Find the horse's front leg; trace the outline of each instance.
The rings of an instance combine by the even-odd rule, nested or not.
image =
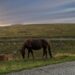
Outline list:
[[[32,51],[31,49],[31,53],[34,60],[34,58],[33,49]]]
[[[21,50],[21,54],[23,59],[25,58],[25,50],[23,50],[25,49]]]
[[[30,52],[34,60],[34,55],[32,49],[28,49],[28,57],[29,59]]]
[[[30,51],[28,48],[28,58],[29,60]]]

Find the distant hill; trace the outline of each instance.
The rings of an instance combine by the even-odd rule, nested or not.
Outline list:
[[[30,25],[15,25],[3,27],[0,27],[0,37],[75,37],[75,24],[32,24]]]

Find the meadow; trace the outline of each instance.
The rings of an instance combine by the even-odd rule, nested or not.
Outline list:
[[[75,24],[35,24],[31,25],[16,25],[4,27],[0,27],[0,37],[4,38],[3,37],[9,38],[7,37],[14,38],[12,37],[16,38],[18,37],[18,38],[22,37],[20,38],[25,37],[75,37]]]
[[[69,51],[75,53],[73,52],[75,48],[74,46],[75,44],[75,40],[72,40],[73,39],[75,38],[75,24],[36,24],[36,25],[34,24],[32,25],[17,25],[2,27],[0,27],[0,53],[14,53],[21,49],[22,46],[25,40],[29,38],[43,38],[47,39],[50,43],[52,48],[53,53],[60,52],[65,52]],[[71,38],[71,40],[62,40],[63,39],[59,40],[61,38],[67,38],[65,39]],[[53,38],[57,38],[58,40],[50,40]]]
[[[4,54],[2,53],[9,54],[13,54],[15,55],[15,59],[12,61],[0,61],[0,74],[1,74],[14,71],[16,70],[16,71],[18,70],[27,69],[35,67],[43,66],[45,65],[57,63],[67,61],[74,61],[75,59],[75,40],[71,40],[75,38],[75,24],[38,24],[34,25],[34,24],[32,25],[16,25],[4,27],[0,27],[0,54]],[[19,50],[21,49],[25,40],[29,38],[45,38],[50,43],[53,56],[55,57],[51,59],[48,59],[48,60],[44,62],[41,57],[42,57],[42,50],[36,51],[34,51],[35,58],[34,62],[31,57],[28,61],[27,56],[27,52],[26,55],[26,59],[24,60],[22,60]],[[65,39],[72,38],[69,40],[58,40],[61,38],[67,38]],[[57,40],[52,40],[52,38],[57,38]]]

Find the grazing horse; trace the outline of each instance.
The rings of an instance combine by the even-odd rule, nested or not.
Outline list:
[[[29,57],[30,52],[31,53],[33,58],[34,58],[33,50],[36,50],[43,49],[43,58],[45,56],[47,59],[47,48],[48,50],[49,55],[52,59],[52,55],[50,46],[48,42],[46,41],[48,40],[42,39],[30,39],[26,40],[21,50],[21,53],[23,60],[25,56],[25,49],[29,50],[28,51],[28,59]]]

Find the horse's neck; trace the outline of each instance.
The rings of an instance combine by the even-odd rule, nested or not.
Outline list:
[[[28,39],[25,44],[26,44],[26,47],[31,47],[32,40],[30,39]]]

